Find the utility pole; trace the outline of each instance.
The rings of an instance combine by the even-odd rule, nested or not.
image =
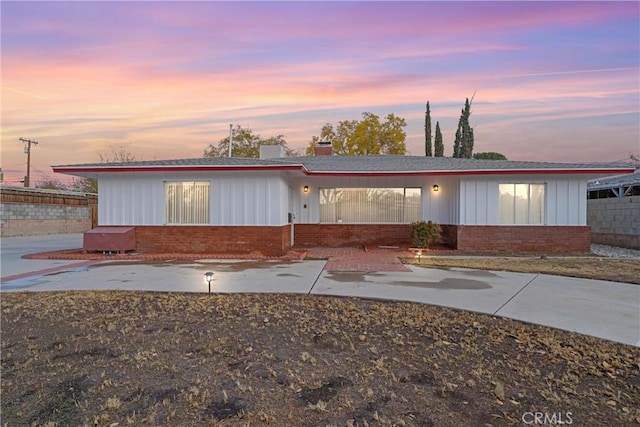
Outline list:
[[[27,155],[27,172],[24,181],[24,187],[29,187],[30,185],[30,162],[31,144],[36,145],[39,143],[38,142],[34,140],[26,139],[21,137],[18,139],[24,143],[25,143],[24,151]]]
[[[228,152],[228,157],[231,157],[232,155],[233,134],[233,125],[231,124],[229,125],[230,129],[229,143]]]

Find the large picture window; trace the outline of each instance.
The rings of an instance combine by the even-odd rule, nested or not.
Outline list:
[[[320,201],[320,221],[327,223],[406,223],[421,220],[421,188],[321,188],[319,193]]]
[[[209,224],[209,199],[210,187],[209,182],[165,182],[165,198],[166,224]]]
[[[545,223],[545,184],[499,184],[499,212],[501,224],[531,224],[536,225]]]

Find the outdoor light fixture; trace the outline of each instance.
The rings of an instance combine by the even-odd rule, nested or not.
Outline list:
[[[436,183],[434,186],[433,184],[433,190],[434,192],[438,192],[439,191],[439,187]]]
[[[303,188],[303,192],[306,193],[310,192],[309,191],[309,186],[305,185]]]
[[[213,279],[214,272],[209,271],[204,274],[205,278],[205,280],[208,284],[208,292],[210,295],[211,291],[211,282]]]

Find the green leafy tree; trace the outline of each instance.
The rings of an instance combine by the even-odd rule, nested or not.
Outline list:
[[[435,136],[434,147],[434,153],[435,157],[443,157],[444,155],[444,148],[443,139],[441,131],[439,124],[439,122],[436,122]]]
[[[479,153],[472,154],[474,159],[497,160],[507,160],[506,156],[500,153],[496,152],[481,152]]]
[[[322,141],[331,141],[334,153],[340,155],[402,155],[406,153],[406,147],[405,143],[406,135],[405,130],[406,120],[391,113],[386,116],[385,121],[381,121],[379,116],[365,111],[361,120],[347,120],[339,122],[336,128],[328,123],[323,126],[319,136],[313,136],[306,150],[307,155],[313,155],[316,146]]]
[[[258,135],[254,134],[252,130],[248,128],[244,128],[236,124],[233,130],[232,150],[231,157],[260,158],[260,145],[279,145],[284,147],[285,151],[288,156],[293,156],[296,154],[293,150],[289,149],[283,135],[274,136],[264,139]],[[204,151],[204,157],[224,157],[228,155],[229,141],[229,135],[219,141],[217,145],[210,144]]]
[[[426,105],[425,122],[425,156],[429,157],[433,155],[432,150],[432,134],[431,125],[430,106],[428,101]]]
[[[454,152],[453,157],[462,158],[472,158],[474,142],[474,133],[469,123],[469,118],[471,114],[471,103],[468,98],[466,98],[465,105],[461,113],[454,143]]]

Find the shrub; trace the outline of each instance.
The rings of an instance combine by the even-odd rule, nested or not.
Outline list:
[[[441,229],[439,225],[431,221],[426,222],[424,221],[419,221],[411,223],[411,241],[413,246],[419,248],[428,248],[430,244],[440,239],[441,233]]]

